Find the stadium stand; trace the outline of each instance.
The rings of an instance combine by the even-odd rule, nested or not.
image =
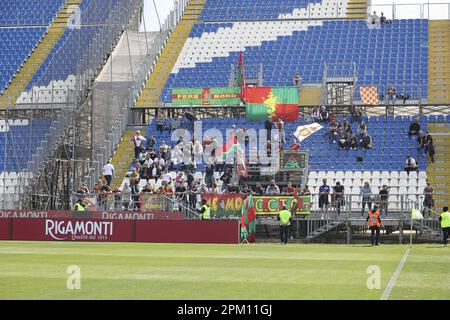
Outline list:
[[[66,1],[64,0],[44,0],[40,1],[30,0],[16,0],[14,1],[6,1],[2,2],[2,9],[0,12],[0,26],[14,26],[45,25],[49,25],[63,7]]]
[[[171,102],[171,88],[182,87],[187,83],[194,87],[204,87],[227,86],[229,81],[230,69],[221,67],[236,63],[240,51],[244,51],[247,65],[263,64],[265,86],[283,86],[292,84],[293,75],[298,71],[304,83],[322,83],[324,71],[325,62],[356,61],[358,72],[357,76],[359,85],[386,87],[390,84],[394,85],[398,92],[405,92],[414,98],[426,96],[428,91],[426,82],[418,86],[415,79],[428,79],[428,20],[396,20],[393,24],[385,25],[378,29],[368,29],[365,21],[278,21],[256,22],[235,22],[231,28],[229,24],[216,24],[217,31],[208,31],[206,26],[196,26],[194,35],[188,39],[170,76],[162,96],[162,101]],[[356,92],[356,100],[359,100],[359,92]],[[205,30],[200,36],[200,30]]]
[[[0,55],[1,59],[0,68],[0,92],[3,92],[4,90],[13,79],[17,71],[22,67],[24,63],[29,57],[38,44],[44,36],[47,28],[41,27],[32,28],[14,27],[9,28],[0,28]]]
[[[338,146],[324,136],[328,129],[328,124],[324,124],[324,128],[309,137],[301,143],[303,149],[310,151],[310,173],[307,181],[314,196],[318,195],[318,189],[322,184],[322,179],[327,178],[329,186],[334,186],[337,181],[344,185],[347,193],[355,195],[354,210],[360,210],[358,198],[360,193],[360,188],[367,180],[372,188],[373,193],[377,194],[383,185],[390,187],[390,196],[392,201],[398,203],[398,195],[406,194],[414,201],[419,201],[427,180],[428,163],[423,151],[418,151],[417,141],[414,136],[410,141],[408,134],[409,125],[415,117],[404,116],[365,117],[361,120],[366,121],[369,133],[374,139],[374,145],[372,149],[364,150],[360,148],[356,150],[339,150]],[[264,123],[258,122],[250,122],[243,118],[209,118],[202,120],[202,130],[217,129],[224,133],[235,125],[239,128],[243,126],[248,129],[264,129]],[[171,132],[166,130],[161,133],[156,130],[156,122],[154,118],[148,127],[146,136],[147,140],[152,135],[157,142],[153,150],[158,150],[164,140],[170,146],[174,146],[176,142],[171,141]],[[283,147],[287,151],[294,140],[293,132],[300,126],[310,123],[301,118],[300,121],[286,123],[287,140]],[[418,170],[409,174],[404,170],[406,157],[411,154],[418,162]],[[422,117],[420,122],[422,130],[427,130],[429,123],[446,122],[446,118],[429,117]],[[195,175],[204,184],[205,168],[203,163],[196,166]],[[176,176],[180,166],[172,166],[171,174],[172,178]],[[134,132],[130,131],[127,136],[128,148],[132,149],[130,141]],[[189,127],[189,121],[183,118],[180,127],[185,128]],[[216,179],[224,172],[215,172],[216,183],[221,187],[222,181]],[[133,161],[128,169],[128,174],[137,164]],[[353,123],[352,129],[356,133],[358,123]],[[315,198],[313,209],[317,209],[318,202]],[[140,189],[148,182],[142,179]],[[161,181],[154,181],[156,187],[160,187]],[[356,157],[362,157],[365,161],[357,162]],[[248,158],[249,152],[248,146],[246,150]],[[342,116],[338,120],[343,121]],[[122,157],[122,161],[127,159]]]
[[[52,121],[45,119],[36,119],[31,121],[27,120],[8,120],[8,126],[4,120],[0,120],[0,172],[17,172],[26,169],[28,160],[31,160],[32,155],[35,153],[38,146],[48,132]]]

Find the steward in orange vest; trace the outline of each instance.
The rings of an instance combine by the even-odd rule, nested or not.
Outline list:
[[[369,224],[369,228],[371,231],[371,240],[372,246],[375,245],[379,245],[380,243],[379,242],[380,228],[382,225],[380,217],[380,213],[378,211],[378,206],[374,206],[373,210],[369,212],[369,213],[366,220]],[[375,234],[376,235],[376,239],[374,239]]]

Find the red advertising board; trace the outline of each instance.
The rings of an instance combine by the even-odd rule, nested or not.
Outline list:
[[[136,226],[136,242],[168,243],[209,243],[232,244],[239,243],[239,223],[235,221],[140,221]]]
[[[59,241],[85,241],[108,242],[132,242],[134,237],[133,234],[134,221],[120,220],[105,220],[83,219],[12,219],[12,240],[19,240]]]
[[[9,240],[10,238],[10,226],[11,222],[9,221],[12,219],[0,219],[0,240]]]
[[[171,243],[210,243],[233,244],[239,243],[239,221],[200,221],[178,220],[131,220],[121,219],[57,218],[0,218],[0,240],[48,241],[84,241],[107,242],[136,242]]]
[[[28,219],[33,218],[79,218],[82,216],[83,218],[96,219],[123,220],[184,220],[184,214],[180,212],[166,212],[162,213],[152,212],[136,212],[130,211],[96,212],[86,211],[82,212],[70,211],[36,211],[14,210],[4,210],[0,212],[0,219],[11,218],[24,218]]]

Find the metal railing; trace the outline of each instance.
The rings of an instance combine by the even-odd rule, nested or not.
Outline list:
[[[139,193],[131,194],[133,193],[111,193],[105,194],[101,192],[97,193],[85,194],[74,193],[73,196],[76,200],[81,199],[83,200],[87,210],[92,211],[107,211],[111,212],[118,211],[132,211],[158,213],[171,212],[182,212],[185,216],[185,220],[190,220],[199,219],[200,215],[193,207],[193,203],[189,201],[189,199],[180,195],[149,194]],[[47,196],[42,197],[47,198]]]
[[[124,133],[129,122],[129,109],[135,106],[136,100],[143,90],[152,90],[143,88],[143,87],[164,48],[165,45],[174,28],[178,25],[189,2],[188,0],[180,0],[175,3],[174,8],[167,17],[165,22],[162,27],[157,38],[151,47],[148,48],[145,66],[140,66],[136,74],[133,74],[131,88],[128,94],[128,103],[123,104],[120,108],[119,119],[109,124],[109,128],[111,128],[105,137],[101,147],[95,150],[93,156],[93,163],[89,175],[85,177],[85,184],[92,189],[97,181],[98,177],[102,174],[102,169],[104,165],[112,156]]]

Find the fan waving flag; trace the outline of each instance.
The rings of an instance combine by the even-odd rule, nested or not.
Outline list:
[[[245,90],[246,112],[246,116],[249,121],[264,121],[271,118],[274,122],[280,119],[284,121],[295,121],[299,119],[299,92],[297,87],[246,87]]]
[[[246,160],[245,155],[245,151],[241,145],[238,141],[237,137],[232,137],[222,148],[217,154],[217,158],[221,158],[225,161],[232,155],[236,155],[236,161],[238,173],[240,176],[247,177],[248,175]]]
[[[241,227],[246,229],[247,230],[247,234],[246,234],[248,242],[255,242],[256,228],[256,220],[255,222],[256,215],[252,195],[248,195],[246,199],[244,200],[241,211],[242,213],[241,223]],[[245,239],[241,239],[241,241],[243,240]]]
[[[238,73],[237,78],[238,86],[242,87],[241,88],[241,99],[245,99],[245,89],[246,85],[245,80],[245,74],[244,61],[243,52],[241,52],[239,57],[238,66]]]

